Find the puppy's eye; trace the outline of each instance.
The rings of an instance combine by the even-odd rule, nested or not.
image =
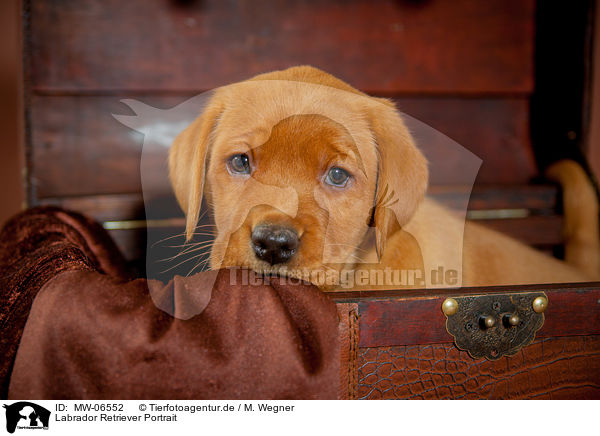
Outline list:
[[[332,167],[327,174],[325,181],[326,183],[337,187],[341,187],[345,186],[348,181],[350,177],[349,173],[343,169],[338,167]]]
[[[232,156],[228,160],[228,167],[232,173],[241,174],[250,174],[250,167],[248,155],[244,154],[237,154]]]

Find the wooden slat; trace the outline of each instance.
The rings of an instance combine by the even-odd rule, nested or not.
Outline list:
[[[230,1],[212,0],[179,2],[162,0],[72,0],[58,1],[31,1],[31,68],[34,91],[42,93],[103,92],[118,90],[205,90],[243,79],[255,74],[299,64],[311,64],[329,71],[362,89],[377,93],[530,93],[533,86],[534,0],[474,1],[470,0],[438,1],[354,0]]]
[[[560,245],[564,242],[561,236],[562,224],[562,218],[558,216],[542,217],[534,217],[515,219],[481,220],[480,223],[517,239],[524,243],[531,245],[537,248],[549,248]],[[139,228],[137,229],[118,229],[109,231],[113,237],[117,238],[117,244],[128,260],[135,260],[143,254],[145,249],[145,243],[140,247],[140,234],[145,234],[145,228]],[[182,233],[184,229],[182,225],[181,228],[173,229],[171,234]]]
[[[562,230],[563,220],[561,216],[530,216],[532,217],[513,219],[499,219],[483,220],[479,222],[484,225],[502,233],[509,235],[527,244],[537,246],[552,246],[561,245],[564,241],[562,234]]]
[[[503,186],[495,185],[476,185],[471,189],[468,210],[526,209],[532,211],[551,213],[557,210],[558,186],[541,184],[539,185],[507,185]],[[464,197],[469,194],[469,188],[465,188],[450,186],[434,186],[429,189],[428,195],[448,207],[455,208],[462,206]]]
[[[130,110],[119,101],[120,97],[56,97],[40,96],[32,98],[32,179],[38,198],[107,194],[133,193],[141,191],[139,168],[143,136],[115,120],[111,114],[131,114]],[[484,159],[478,178],[480,184],[500,183],[525,184],[535,173],[535,167],[528,150],[527,119],[528,105],[526,99],[493,98],[462,99],[458,98],[412,98],[397,100],[401,109],[446,134],[463,146]],[[460,170],[462,162],[449,162],[431,175],[433,185],[452,182],[454,174]],[[189,97],[141,96],[142,101],[160,108],[170,108]],[[159,175],[165,173],[166,148],[156,148],[148,155],[156,169],[148,173]],[[447,145],[439,146],[442,153]]]
[[[486,186],[474,186],[470,194],[469,210],[474,211],[515,210],[526,210],[549,215],[557,209],[558,188],[553,185],[532,185]],[[38,204],[58,206],[83,213],[99,221],[140,220],[145,218],[143,199],[141,194],[96,195],[76,197],[54,197],[41,199]],[[434,187],[429,190],[428,195],[447,207],[454,208],[463,202],[464,197],[469,195],[468,188],[458,187]],[[181,217],[181,211],[175,206],[171,209],[172,215],[166,215],[161,218]]]
[[[585,284],[539,285],[431,290],[383,291],[370,291],[337,293],[333,292],[328,294],[337,302],[358,302],[360,317],[360,347],[370,347],[427,344],[453,342],[452,338],[445,329],[445,317],[441,310],[441,305],[446,297],[470,294],[493,293],[513,293],[539,291],[546,292],[549,302],[544,325],[536,337],[546,337],[600,334],[600,283]]]
[[[121,98],[113,97],[33,97],[32,102],[32,169],[31,182],[37,198],[88,195],[134,193],[142,191],[140,179],[140,161],[142,154],[143,135],[125,126],[115,119],[112,114],[131,114],[131,110],[120,102]],[[166,165],[166,148],[155,147],[153,151],[145,154],[156,168],[155,172],[164,177]],[[154,107],[171,107],[182,101],[182,97],[164,97],[158,98],[148,97],[143,100]]]
[[[539,247],[551,247],[562,243],[562,218],[554,213],[558,193],[555,185],[530,185],[528,186],[475,186],[471,195],[469,205],[470,211],[491,211],[506,210],[548,214],[540,216],[535,215],[516,219],[492,219],[478,220],[483,224],[519,239],[526,243]],[[116,222],[110,227],[119,227],[119,221],[125,221],[121,227],[127,227],[132,220],[136,226],[141,225],[146,217],[142,194],[121,194],[119,195],[109,195],[51,198],[41,199],[38,204],[58,206],[85,214],[101,222]],[[123,251],[127,259],[134,260],[143,253],[144,246],[139,247],[140,235],[145,229],[136,229],[111,230],[111,234],[117,239],[117,244]],[[431,190],[430,195],[444,205],[451,208],[462,202],[466,194],[464,188],[456,187],[441,187]],[[153,219],[183,218],[182,212],[172,199],[162,215]]]
[[[432,127],[455,141],[478,156],[483,161],[476,181],[481,184],[525,184],[537,175],[537,168],[531,145],[529,126],[529,100],[522,98],[486,99],[478,98],[446,99],[402,98],[396,100],[397,106],[400,110]],[[434,185],[445,185],[453,183],[453,173],[460,173],[462,161],[456,161],[443,137],[428,135],[422,139],[418,129],[414,132],[416,140],[437,141],[439,145],[428,144],[428,148],[432,148],[439,153],[448,153],[448,158],[437,156],[445,162],[445,166],[430,173],[430,183]]]
[[[120,195],[106,195],[75,197],[51,198],[42,199],[39,203],[41,205],[52,205],[79,212],[100,222],[106,221],[123,220],[140,220],[145,218],[143,198],[141,194],[124,194]]]
[[[561,234],[562,228],[562,218],[558,216],[542,217],[534,217],[515,219],[482,220],[480,223],[502,233],[517,239],[524,243],[540,249],[546,248],[547,254],[551,254],[550,248],[561,245],[564,241]],[[141,239],[140,235],[145,235],[145,228],[136,229],[110,230],[109,233],[116,238],[117,244],[128,260],[134,260],[143,255],[145,248],[145,244],[139,246]],[[183,226],[180,228],[174,229],[172,234],[180,233],[184,230]]]

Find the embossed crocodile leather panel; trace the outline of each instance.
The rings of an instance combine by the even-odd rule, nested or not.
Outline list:
[[[366,348],[359,348],[358,365],[358,398],[363,399],[559,399],[575,398],[580,399],[600,398],[600,336],[574,336],[538,339],[515,355],[494,361],[482,359],[472,359],[466,352],[460,351],[452,344],[443,344]]]

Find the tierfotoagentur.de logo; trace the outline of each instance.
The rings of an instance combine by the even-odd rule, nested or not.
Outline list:
[[[46,430],[48,429],[51,412],[43,407],[31,402],[22,401],[8,405],[4,404],[6,419],[6,430],[10,433],[14,433],[16,429],[23,430],[42,429]]]

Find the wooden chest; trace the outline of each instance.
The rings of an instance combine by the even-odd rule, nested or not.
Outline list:
[[[577,157],[586,117],[581,108],[584,90],[584,66],[568,69],[552,64],[552,20],[568,13],[575,29],[585,25],[592,1],[564,8],[538,5],[532,0],[490,1],[328,1],[174,1],[26,0],[23,6],[26,94],[26,126],[28,205],[53,204],[80,211],[102,222],[133,266],[143,270],[146,228],[153,225],[145,220],[140,181],[141,138],[112,117],[112,113],[128,113],[119,100],[132,97],[162,108],[171,107],[198,93],[270,70],[303,64],[318,66],[369,93],[395,99],[400,109],[441,131],[484,159],[469,204],[469,216],[545,251],[560,255],[562,240],[559,189],[540,178],[538,167],[560,157]],[[344,307],[355,332],[348,342],[347,367],[349,398],[600,398],[600,284],[576,284],[564,286],[540,286],[481,289],[348,293],[331,295]],[[475,359],[453,345],[453,339],[446,330],[441,304],[448,297],[493,293],[516,295],[525,292],[546,292],[549,302],[545,323],[533,342],[513,355],[495,360]],[[449,206],[464,187],[439,186],[440,174],[433,174],[430,194]],[[562,89],[545,71],[563,72],[560,82],[577,85]],[[565,43],[579,48],[578,32]],[[574,56],[582,56],[578,50],[566,50]],[[548,101],[559,102],[549,111]]]
[[[520,286],[481,288],[465,288],[458,290],[378,292],[374,291],[331,295],[348,316],[347,321],[354,331],[347,345],[348,356],[343,359],[348,376],[348,397],[359,399],[600,399],[600,287],[596,284],[574,284],[570,285]],[[457,348],[453,337],[446,331],[446,319],[441,308],[446,298],[463,296],[485,295],[492,304],[500,300],[499,295],[514,298],[544,292],[549,301],[544,323],[532,342],[512,355],[491,359],[483,357],[473,358],[468,351]],[[481,314],[473,312],[474,319]],[[488,313],[495,313],[491,306]]]

